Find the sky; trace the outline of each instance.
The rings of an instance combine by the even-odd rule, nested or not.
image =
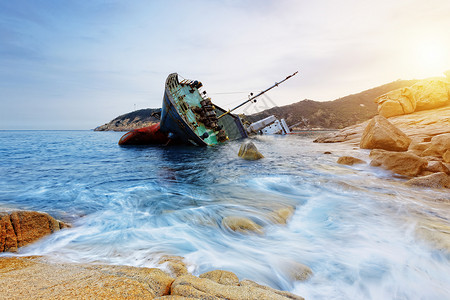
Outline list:
[[[184,78],[199,80],[216,104],[226,109],[233,107],[246,99],[249,93],[261,91],[297,71],[297,75],[269,92],[258,103],[245,106],[242,112],[253,113],[274,106],[281,106],[304,100],[329,101],[400,79],[418,79],[437,76],[450,69],[450,1],[446,0],[246,0],[193,0],[187,1],[165,0],[39,0],[0,0],[0,130],[44,129],[49,130],[91,129],[108,122],[119,115],[138,109],[161,107],[165,80],[170,73],[176,72]]]

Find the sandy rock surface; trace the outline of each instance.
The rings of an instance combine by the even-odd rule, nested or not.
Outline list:
[[[74,299],[78,298],[89,299],[152,299],[158,296],[169,294],[170,287],[174,279],[159,269],[140,268],[120,266],[69,264],[50,263],[39,257],[2,257],[0,261],[0,293],[3,299],[36,299],[40,298],[51,299]]]

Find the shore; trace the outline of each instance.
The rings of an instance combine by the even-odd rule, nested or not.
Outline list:
[[[233,273],[225,271],[214,271],[203,274],[198,277],[188,274],[179,258],[166,258],[178,267],[179,277],[171,275],[158,268],[140,268],[136,267],[89,264],[72,264],[52,262],[46,257],[2,257],[0,261],[0,294],[3,299],[31,298],[58,299],[82,298],[87,299],[190,299],[276,299],[294,299],[299,300],[303,298],[287,292],[280,291],[260,285],[250,280],[240,280]]]

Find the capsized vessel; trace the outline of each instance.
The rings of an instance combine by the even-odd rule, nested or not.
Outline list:
[[[161,114],[160,127],[162,132],[167,133],[169,138],[175,141],[200,146],[213,146],[227,141],[245,138],[248,136],[239,116],[228,113],[223,109],[213,104],[205,91],[201,91],[202,83],[196,80],[189,80],[185,79],[180,82],[177,73],[173,73],[168,76],[166,81]],[[217,117],[224,115],[220,119]]]
[[[202,83],[196,80],[192,80],[184,79],[180,82],[177,73],[173,73],[169,75],[166,81],[161,113],[160,122],[151,126],[133,130],[124,135],[119,141],[119,145],[163,144],[163,145],[176,144],[190,144],[198,146],[212,146],[223,143],[227,141],[240,139],[248,137],[248,133],[254,133],[244,127],[239,116],[230,113],[247,103],[256,101],[255,99],[298,73],[296,72],[279,82],[254,96],[250,94],[249,99],[232,109],[228,111],[212,103],[206,91],[202,90]],[[278,133],[277,128],[273,127],[263,129],[270,133]]]

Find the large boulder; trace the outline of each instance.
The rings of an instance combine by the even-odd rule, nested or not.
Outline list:
[[[385,117],[378,115],[373,118],[368,124],[363,133],[360,143],[360,148],[365,149],[382,149],[392,151],[406,151],[411,143],[411,139],[407,136],[400,130],[389,122]]]
[[[400,175],[409,176],[416,176],[420,174],[426,168],[428,164],[427,160],[416,155],[412,153],[404,152],[396,152],[377,149],[371,151],[370,156],[372,160],[370,164],[372,166],[381,167],[385,169],[390,170],[395,173]]]
[[[31,211],[15,211],[11,213],[0,213],[0,252],[13,252],[17,251],[17,248],[25,246],[61,229],[68,227],[68,225],[55,219],[46,213]]]
[[[408,114],[414,112],[416,108],[416,102],[412,93],[409,88],[405,87],[400,89],[394,90],[383,95],[382,95],[375,99],[375,102],[378,103],[378,110],[379,114],[387,118],[394,116]]]
[[[407,182],[408,185],[412,185],[417,186],[432,188],[450,188],[450,176],[443,172],[439,172],[439,173],[430,174],[430,175],[413,178],[408,181]]]
[[[260,153],[256,147],[253,142],[249,141],[245,141],[241,146],[238,153],[238,156],[244,159],[249,160],[257,160],[265,157]]]
[[[435,136],[431,139],[430,144],[422,153],[421,156],[433,156],[442,157],[445,153],[446,151],[450,150],[450,133],[445,133],[447,134],[442,134]]]
[[[442,79],[434,78],[422,80],[410,87],[416,101],[416,111],[434,109],[446,105],[450,103],[449,96],[449,92],[447,87],[448,83],[446,80]]]
[[[239,286],[221,284],[206,278],[198,278],[192,275],[186,275],[176,279],[173,283],[171,289],[171,296],[181,296],[194,299],[220,299],[239,300],[243,299],[252,300],[266,299],[277,300],[286,300],[290,299],[299,300],[303,300],[304,298],[290,293],[279,291],[269,288],[265,288],[257,284],[253,284],[245,282]]]

